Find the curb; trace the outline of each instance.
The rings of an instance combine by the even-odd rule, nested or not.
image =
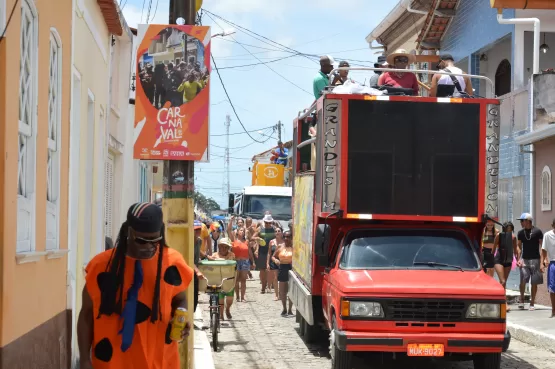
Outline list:
[[[546,333],[517,324],[508,321],[507,326],[512,338],[537,348],[554,353],[555,353],[555,335],[550,334]],[[540,304],[535,306],[540,307]],[[545,307],[549,309],[551,308]]]
[[[206,333],[203,329],[203,324],[202,311],[200,306],[198,305],[194,315],[194,369],[215,369],[215,367],[212,355],[212,349]]]

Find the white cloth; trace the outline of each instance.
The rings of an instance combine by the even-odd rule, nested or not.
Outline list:
[[[441,76],[438,82],[438,85],[454,85],[453,81],[450,75],[441,75]],[[463,93],[466,89],[466,83],[463,77],[461,76],[454,76],[459,82],[461,86]],[[446,68],[452,73],[458,74],[462,74],[463,72],[461,69],[453,66]],[[448,71],[442,70],[446,73]]]
[[[367,86],[363,86],[358,83],[348,80],[342,85],[338,86],[333,89],[333,94],[364,94],[378,96],[383,95],[383,92],[379,90]]]
[[[546,232],[543,237],[542,250],[546,250],[550,261],[555,261],[555,231],[553,230]]]

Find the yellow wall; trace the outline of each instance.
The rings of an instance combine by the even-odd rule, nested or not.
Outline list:
[[[0,345],[4,346],[66,309],[66,274],[67,256],[50,260],[43,256],[38,261],[24,264],[16,264],[18,141],[20,28],[21,10],[16,10],[0,47],[0,151],[2,155],[2,161],[0,184],[0,204],[2,212],[0,219],[1,249],[1,325]],[[70,100],[71,50],[71,0],[56,0],[55,8],[49,0],[36,0],[39,29],[38,82],[37,160],[36,176],[37,180],[36,219],[36,251],[44,251],[46,234],[46,174],[48,109],[49,53],[50,27],[56,28],[62,40],[63,69],[62,78],[61,185],[60,198],[60,228],[59,239],[62,250],[67,248],[67,204]],[[6,9],[12,10],[15,0],[7,0]]]
[[[105,135],[106,121],[101,121],[99,114],[102,107],[105,119],[110,112],[108,104],[109,78],[110,36],[97,2],[93,0],[76,0],[74,32],[74,67],[81,75],[80,127],[79,190],[78,222],[79,226],[77,252],[76,291],[75,296],[76,300],[75,309],[79,313],[81,306],[81,292],[84,286],[84,275],[83,266],[99,251],[97,245],[99,241],[104,239],[104,235],[97,232],[99,224],[104,218],[104,214],[98,214],[97,207],[98,203],[104,204],[104,186],[97,186],[97,176],[103,173],[105,169],[104,164],[106,150],[102,153],[95,152],[94,162],[95,168],[93,180],[93,199],[87,198],[84,178],[86,178],[88,141],[87,131],[88,113],[88,96],[90,90],[94,96],[95,142],[95,148],[105,145]],[[92,207],[92,226],[90,248],[87,259],[84,251],[85,243],[84,234],[86,209]],[[99,43],[103,46],[106,60],[100,47]],[[97,166],[100,160],[101,164],[98,169]],[[103,224],[100,229],[104,230]]]

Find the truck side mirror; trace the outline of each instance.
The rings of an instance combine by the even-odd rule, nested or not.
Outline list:
[[[331,230],[329,225],[325,224],[319,224],[316,229],[315,242],[315,247],[314,245],[316,255],[320,257],[328,257],[328,255],[330,244],[330,236]]]

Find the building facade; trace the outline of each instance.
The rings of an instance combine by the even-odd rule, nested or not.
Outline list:
[[[72,37],[71,20],[72,0],[59,0],[56,7],[46,0],[0,0],[0,29],[7,28],[4,37],[0,39],[0,150],[4,159],[0,162],[0,206],[2,213],[0,219],[1,251],[0,300],[0,367],[18,369],[38,367],[53,368],[68,368],[71,339],[70,318],[66,311],[66,270],[68,247],[68,176],[70,117]]]

